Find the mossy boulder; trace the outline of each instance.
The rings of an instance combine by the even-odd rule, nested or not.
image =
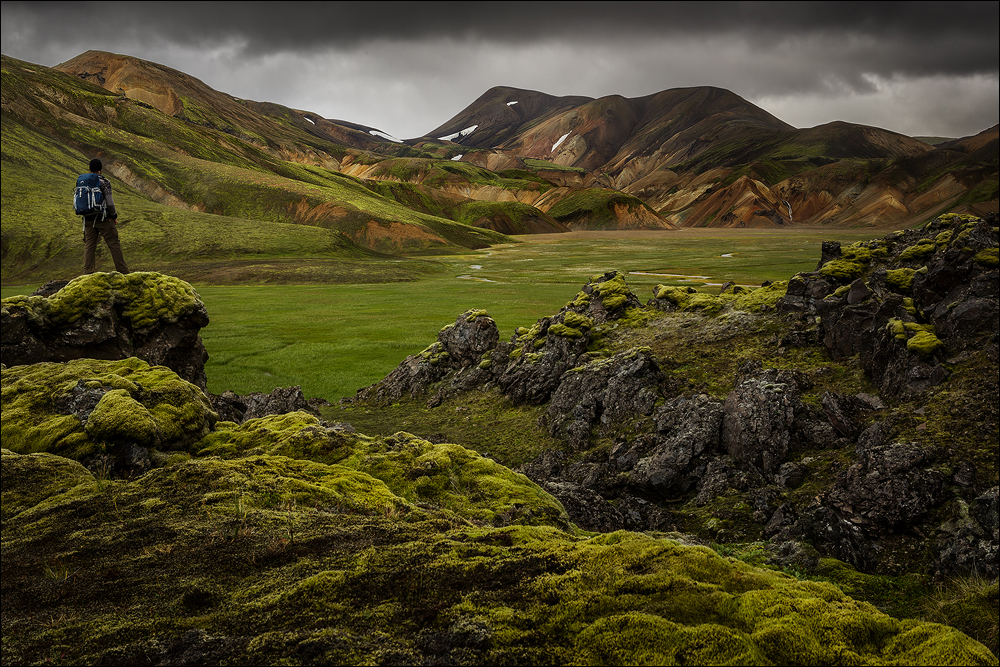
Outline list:
[[[4,447],[18,453],[47,452],[90,463],[97,456],[120,447],[182,451],[208,434],[217,418],[206,395],[196,386],[182,379],[167,367],[150,365],[135,357],[117,361],[80,359],[63,363],[48,362],[2,369],[2,435]]]
[[[566,306],[590,318],[593,322],[598,324],[623,317],[629,309],[641,307],[641,302],[631,291],[626,284],[625,275],[619,271],[610,271],[604,274],[595,275],[583,287],[581,293],[574,302]]]
[[[31,364],[46,361],[66,361],[79,358],[120,359],[136,356],[153,365],[167,365],[183,378],[205,389],[207,380],[203,369],[207,356],[199,331],[209,322],[206,308],[195,290],[182,280],[154,272],[138,272],[125,275],[115,272],[90,274],[78,277],[50,296],[15,296],[3,300],[0,315],[3,331],[1,362],[8,366]]]
[[[659,310],[670,311],[692,311],[713,316],[728,310],[736,310],[759,313],[768,311],[786,296],[790,281],[777,281],[764,284],[760,287],[731,286],[717,295],[697,291],[693,288],[659,285],[653,288],[653,298],[646,304]]]

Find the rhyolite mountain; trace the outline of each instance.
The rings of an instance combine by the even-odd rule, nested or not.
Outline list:
[[[585,169],[589,180],[639,197],[667,219],[679,225],[740,227],[807,223],[894,226],[925,220],[930,213],[963,204],[994,203],[969,209],[995,210],[997,193],[997,125],[973,137],[932,145],[888,130],[837,121],[806,129],[794,128],[728,90],[710,87],[674,89],[639,98],[612,96],[600,98],[554,97],[531,91],[498,86],[428,135],[489,153],[485,156],[469,152],[463,158],[480,164],[512,166],[511,158],[550,161],[553,165]]]
[[[296,237],[294,254],[336,257],[483,247],[517,234],[594,229],[671,229],[681,226],[774,226],[820,224],[900,228],[948,210],[981,214],[997,209],[997,128],[935,146],[886,130],[838,122],[797,130],[728,90],[706,87],[667,90],[640,98],[559,97],[513,88],[494,88],[425,137],[401,141],[359,122],[327,119],[314,112],[232,97],[180,71],[125,55],[89,51],[52,69],[3,56],[3,274],[23,277],[67,262],[74,245],[38,219],[73,219],[62,207],[38,210],[39,202],[54,201],[62,183],[93,155],[104,159],[106,173],[147,209],[133,228],[152,237],[176,237],[163,226],[177,219],[188,234],[225,221],[250,221],[273,237]],[[177,260],[154,241],[146,241],[131,251],[156,254],[161,267]],[[271,246],[232,250],[227,257],[269,252]]]

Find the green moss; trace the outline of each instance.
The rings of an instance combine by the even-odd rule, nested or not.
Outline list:
[[[841,256],[844,260],[866,264],[870,263],[873,255],[872,250],[862,243],[865,242],[859,242],[841,248]]]
[[[455,444],[434,444],[403,432],[384,438],[374,438],[335,431],[323,427],[315,416],[300,412],[251,420],[238,427],[215,431],[201,441],[198,456],[222,456],[228,458],[251,456],[286,456],[354,469],[382,480],[397,495],[413,503],[431,503],[466,518],[485,522],[522,521],[565,524],[565,512],[558,502],[526,478],[470,450]]]
[[[943,343],[934,333],[926,331],[918,331],[912,337],[907,340],[907,349],[922,356],[930,356],[940,349],[944,347]]]
[[[736,309],[751,312],[760,312],[766,308],[772,307],[787,293],[788,281],[775,281],[765,287],[747,289],[737,294],[731,305]]]
[[[48,507],[70,500],[77,496],[87,497],[98,486],[91,472],[75,461],[59,456],[43,453],[19,456],[6,447],[1,451],[4,462],[4,477],[2,481],[2,519],[5,525],[9,519],[25,511],[43,511]]]
[[[477,310],[473,310],[467,311],[463,314],[466,318],[466,322],[471,323],[480,317],[488,317],[488,312],[482,308]]]
[[[900,253],[898,259],[905,262],[920,262],[924,261],[936,252],[937,248],[934,239],[924,238]]]
[[[89,274],[76,278],[51,297],[14,297],[2,300],[4,311],[15,306],[27,310],[31,319],[38,325],[64,326],[85,317],[107,318],[115,307],[121,308],[122,315],[129,320],[134,328],[141,331],[151,328],[158,324],[169,324],[203,306],[200,297],[188,283],[173,277],[151,272],[138,272],[125,275],[114,272]]]
[[[696,291],[692,288],[685,288],[659,284],[654,290],[655,298],[672,302],[680,311],[696,311],[712,316],[719,314],[727,306],[737,310],[752,312],[760,312],[775,305],[786,293],[789,281],[776,281],[769,286],[757,288],[741,288],[738,293],[727,290],[724,294],[716,295]]]
[[[937,220],[944,224],[951,225],[966,224],[978,222],[980,219],[979,217],[971,214],[946,213],[938,217]]]
[[[169,449],[182,449],[207,434],[217,418],[207,397],[199,388],[183,380],[166,367],[152,367],[136,357],[118,361],[81,359],[63,363],[45,363],[7,368],[2,371],[2,392],[4,409],[0,415],[4,446],[17,453],[51,452],[79,460],[98,452],[104,443],[132,443]],[[88,390],[102,392],[85,429],[77,415],[63,413],[76,392]]]
[[[616,271],[614,276],[610,279],[597,282],[596,281],[604,276],[593,276],[591,284],[594,294],[599,298],[605,310],[610,311],[623,307],[629,302],[629,297],[631,293],[625,281],[625,276],[620,272]]]
[[[465,661],[486,664],[880,663],[997,664],[985,648],[947,626],[892,619],[829,585],[803,581],[721,557],[710,550],[624,531],[585,537],[550,526],[522,525],[494,528],[450,517],[448,511],[411,504],[391,487],[437,487],[432,471],[476,464],[476,455],[457,447],[438,448],[405,436],[371,448],[376,468],[387,464],[386,482],[349,466],[348,462],[330,465],[272,455],[231,459],[203,458],[152,471],[139,480],[112,482],[103,491],[79,467],[54,465],[53,457],[3,453],[4,549],[39,567],[7,568],[4,583],[5,629],[5,660],[15,663],[43,662],[55,645],[62,660],[76,664],[100,662],[110,654],[128,656],[187,637],[212,651],[216,638],[241,638],[223,643],[226,660],[262,665],[301,661],[304,655],[323,663]],[[36,504],[15,513],[7,505],[21,494]]]
[[[665,665],[704,664],[709,665],[752,664],[766,664],[770,661],[747,634],[711,622],[690,627],[672,622],[656,615],[639,612],[630,612],[602,618],[588,626],[577,636],[576,645],[580,665]]]
[[[998,256],[998,247],[984,249],[973,257],[973,261],[984,266],[996,268],[1000,262],[1000,256]]]
[[[593,326],[593,320],[586,316],[570,311],[565,314],[563,321],[565,325],[578,329],[587,330],[591,329]]]
[[[443,344],[438,341],[436,341],[416,355],[421,359],[426,361],[433,366],[438,366],[442,361],[446,361],[450,356]],[[443,331],[454,326],[453,324],[441,329]]]
[[[826,262],[819,270],[819,274],[844,282],[852,281],[864,274],[865,268],[861,263],[844,259],[836,259]]]
[[[907,292],[912,289],[913,280],[916,270],[903,267],[905,268],[887,270],[886,275],[886,283],[896,291],[901,292]]]
[[[563,322],[551,325],[547,331],[550,334],[562,337],[577,339],[586,335],[593,327],[593,322],[591,318],[572,311],[568,311],[563,316]]]
[[[147,408],[134,399],[128,391],[123,389],[112,389],[103,395],[90,415],[85,426],[85,430],[90,438],[97,442],[120,443],[134,443],[148,448],[158,446],[160,439],[157,423]]]
[[[948,229],[941,232],[936,235],[934,241],[937,247],[947,246],[952,240],[954,234],[953,230]]]

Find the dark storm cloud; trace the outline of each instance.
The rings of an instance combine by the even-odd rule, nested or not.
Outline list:
[[[845,2],[719,2],[597,2],[593,3],[489,2],[447,3],[392,2],[302,3],[287,1],[279,4],[271,2],[124,2],[4,2],[4,22],[24,22],[58,42],[105,34],[146,35],[153,30],[158,39],[191,46],[209,46],[227,40],[243,40],[245,54],[260,56],[278,52],[353,47],[376,40],[418,41],[439,39],[482,40],[515,44],[562,37],[577,41],[584,49],[588,39],[611,40],[694,38],[701,36],[740,36],[758,49],[786,41],[840,35],[845,39],[840,48],[850,51],[852,39],[872,37],[859,57],[881,57],[869,66],[914,74],[971,74],[996,71],[998,54],[997,23],[1000,18],[1000,2]]]
[[[310,109],[325,116],[369,124],[408,138],[440,124],[495,84],[529,88],[557,95],[647,95],[670,87],[712,85],[729,88],[795,125],[806,126],[839,119],[878,125],[910,133],[933,132],[954,135],[976,132],[997,122],[999,2],[901,3],[742,2],[448,3],[295,3],[279,3],[232,2],[3,3],[3,53],[51,66],[91,49],[108,50],[153,60],[196,76],[216,88],[235,95]],[[941,99],[944,95],[958,97],[968,107],[943,119]]]

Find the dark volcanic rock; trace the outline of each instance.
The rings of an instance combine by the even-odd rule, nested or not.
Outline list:
[[[998,528],[998,487],[994,486],[968,504],[960,499],[956,499],[956,506],[952,514],[952,519],[938,528],[937,554],[934,565],[936,577],[957,575],[973,575],[989,579],[998,577],[998,556],[1000,552],[1000,532]]]
[[[795,373],[774,369],[762,370],[758,362],[745,364],[740,373],[741,379],[726,400],[724,407],[725,414],[722,425],[722,446],[736,462],[748,465],[768,477],[775,473],[792,447],[792,436],[796,414],[803,411]]]
[[[97,273],[78,277],[53,293],[58,283],[49,283],[34,296],[6,298],[0,318],[2,325],[2,363],[11,366],[86,358],[113,360],[137,357],[152,365],[167,366],[182,378],[205,390],[207,381],[203,367],[208,358],[199,331],[209,323],[207,311],[198,294],[186,283],[175,278],[155,273]]]
[[[931,509],[942,502],[945,479],[942,474],[932,468],[933,458],[927,449],[914,444],[895,443],[887,445],[865,445],[859,453],[857,462],[839,475],[826,502],[870,530],[892,530],[918,521]]]
[[[564,374],[587,360],[585,353],[590,341],[590,328],[594,320],[574,312],[564,310],[553,317],[540,319],[530,330],[524,330],[511,341],[505,365],[496,380],[505,395],[515,404],[541,404],[546,402],[562,381]]]
[[[630,486],[659,498],[674,498],[694,490],[705,471],[709,460],[718,455],[723,417],[723,403],[702,394],[689,399],[678,398],[665,405],[656,412],[657,433],[649,437],[650,442],[643,447],[644,451],[631,469]],[[624,454],[621,459],[628,460],[628,454]]]
[[[499,333],[494,320],[481,310],[470,310],[458,316],[454,323],[445,327],[439,332],[437,341],[418,354],[407,357],[395,370],[380,381],[357,392],[360,400],[371,400],[381,404],[390,404],[407,395],[414,397],[427,393],[431,386],[455,371],[460,371],[483,364],[483,356],[498,344]],[[482,380],[489,379],[487,374]]]
[[[276,388],[267,394],[256,392],[241,396],[231,391],[227,391],[220,395],[209,394],[212,406],[221,421],[230,421],[240,424],[246,421],[271,415],[278,415],[301,411],[319,416],[318,412],[304,396],[299,385],[285,388]]]
[[[863,571],[870,571],[875,563],[874,552],[869,539],[860,527],[843,517],[833,508],[821,505],[807,508],[797,513],[787,505],[779,508],[768,527],[778,529],[777,534],[771,538],[771,543],[777,545],[790,541],[804,541],[810,543],[818,552],[844,561]]]
[[[816,272],[797,274],[789,283],[786,295],[777,305],[777,311],[819,316],[822,341],[836,360],[858,354],[866,375],[888,396],[911,397],[941,383],[949,374],[941,363],[944,359],[995,341],[1000,322],[1000,275],[997,270],[996,249],[998,245],[995,213],[982,219],[959,216],[943,216],[923,228],[893,233],[879,240],[861,242],[845,248],[836,243],[824,243],[822,258]]]
[[[635,348],[609,358],[593,361],[564,373],[556,391],[552,394],[547,411],[550,433],[568,440],[576,449],[583,449],[588,445],[591,427],[596,424],[606,427],[631,416],[650,415],[661,394],[659,387],[663,380],[659,365],[648,348]]]

